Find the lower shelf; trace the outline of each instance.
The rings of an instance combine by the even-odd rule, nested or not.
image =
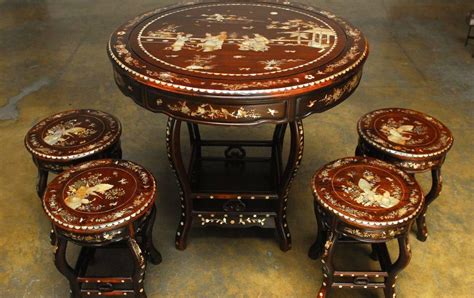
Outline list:
[[[191,188],[193,193],[218,193],[222,192],[229,193],[240,193],[257,194],[276,193],[278,177],[274,163],[271,159],[257,158],[253,159],[247,158],[240,160],[231,160],[223,158],[210,158],[198,160],[193,164],[191,175]]]

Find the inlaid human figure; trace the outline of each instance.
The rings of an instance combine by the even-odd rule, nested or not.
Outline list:
[[[224,42],[227,37],[227,33],[224,31],[219,33],[221,34],[213,36],[209,33],[206,33],[206,37],[204,38],[202,43],[199,44],[204,52],[209,52],[222,49],[222,46]]]
[[[266,51],[269,49],[268,45],[270,42],[267,38],[261,35],[256,33],[255,35],[254,33],[254,38],[249,38],[248,34],[243,36],[243,41],[241,42],[239,46],[239,50],[246,51],[262,51],[260,52]]]
[[[188,34],[184,35],[181,31],[177,34],[176,41],[171,45],[172,51],[181,51],[182,49],[185,45],[192,35],[193,34]]]

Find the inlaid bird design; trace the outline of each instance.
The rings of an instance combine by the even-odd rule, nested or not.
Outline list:
[[[398,127],[394,127],[386,125],[381,128],[382,129],[386,135],[389,141],[396,143],[396,144],[405,145],[412,137],[410,134],[412,133],[414,126],[412,125],[402,125]]]
[[[76,189],[70,185],[70,194],[65,199],[65,204],[70,208],[74,210],[80,207],[84,204],[89,204],[92,202],[87,198],[92,195],[103,194],[107,191],[113,188],[113,185],[104,183],[101,183],[93,186],[83,185]]]
[[[54,145],[65,141],[67,136],[84,134],[86,132],[86,128],[80,127],[75,126],[69,127],[65,125],[58,125],[50,130],[46,136],[44,137],[44,141],[49,145]]]
[[[386,191],[381,195],[377,193],[378,186],[373,186],[370,182],[363,178],[361,178],[358,183],[358,186],[362,191],[359,196],[355,200],[355,201],[365,206],[379,206],[385,208],[391,208],[399,203],[399,199],[395,198],[391,196],[390,192]]]

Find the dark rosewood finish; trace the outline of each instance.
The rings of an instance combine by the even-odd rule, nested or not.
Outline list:
[[[143,285],[146,263],[148,259],[154,264],[161,263],[161,255],[153,245],[152,232],[156,211],[154,204],[156,192],[156,183],[153,176],[147,170],[136,164],[128,161],[104,159],[84,163],[74,166],[58,175],[48,186],[44,195],[43,207],[53,225],[55,236],[55,262],[57,269],[69,280],[72,297],[94,296],[134,295],[138,297],[146,297]],[[108,250],[110,255],[121,246],[126,246],[133,261],[129,275],[115,272],[104,276],[103,269],[101,275],[89,274],[89,264],[98,249]],[[66,259],[66,250],[68,242],[73,242],[82,247],[75,268],[70,267]],[[96,257],[93,264],[99,262]],[[104,268],[111,268],[110,263]]]
[[[409,232],[411,225],[422,209],[423,205],[423,194],[415,179],[394,166],[382,161],[368,157],[349,157],[331,162],[319,170],[312,179],[312,187],[315,200],[315,212],[318,224],[318,238],[309,251],[309,257],[316,259],[322,255],[323,271],[324,279],[317,297],[325,297],[331,288],[357,288],[384,289],[385,297],[395,297],[395,280],[399,272],[408,265],[411,255],[408,239]],[[333,264],[335,245],[342,242],[355,243],[371,243],[374,252],[380,263],[381,271],[345,271],[337,270]],[[399,258],[392,263],[385,243],[393,239],[397,239],[399,248]]]
[[[362,117],[358,123],[359,143],[356,151],[356,155],[372,156],[384,160],[397,166],[413,176],[417,173],[431,171],[432,177],[432,187],[426,196],[425,205],[417,220],[417,238],[421,241],[426,241],[428,234],[425,219],[428,206],[437,198],[442,188],[441,167],[445,160],[447,153],[453,145],[453,137],[448,128],[435,118],[417,111],[398,108],[387,108],[370,112]]]
[[[59,173],[76,164],[95,159],[104,158],[115,158],[120,159],[122,154],[120,145],[121,125],[119,121],[113,116],[101,111],[85,109],[61,112],[48,117],[39,122],[29,130],[25,137],[25,145],[27,149],[32,155],[33,160],[38,169],[37,193],[41,200],[46,188],[49,172],[55,173]]]
[[[362,33],[347,22],[331,13],[295,3],[276,1],[235,2],[227,1],[209,1],[175,5],[157,9],[136,17],[119,27],[111,36],[107,50],[113,66],[115,81],[122,92],[144,108],[170,116],[167,133],[167,142],[169,158],[177,177],[181,194],[181,217],[176,237],[176,246],[180,249],[186,248],[186,238],[193,222],[201,226],[215,225],[230,227],[259,226],[277,228],[282,251],[291,248],[291,237],[286,219],[286,207],[289,188],[301,160],[303,148],[302,119],[314,113],[323,112],[342,102],[355,91],[361,79],[363,66],[368,54],[368,44]],[[223,125],[255,125],[269,122],[276,125],[272,140],[230,141],[201,139],[198,124]],[[182,121],[186,122],[190,135],[192,152],[189,165],[185,165],[181,154],[180,133]],[[246,157],[246,147],[270,148],[270,156],[258,159]],[[282,150],[286,128],[290,129],[291,139],[290,154],[285,167],[282,160]],[[202,147],[224,147],[223,157],[203,156]],[[269,169],[255,179],[251,179],[252,167],[258,170]],[[212,173],[213,166],[220,163],[223,174]]]

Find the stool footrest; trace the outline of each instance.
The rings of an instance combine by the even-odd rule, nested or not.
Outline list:
[[[335,271],[334,274],[334,276],[341,277],[388,277],[388,276],[387,272],[383,271],[372,271],[368,272],[358,271]]]
[[[98,277],[78,277],[77,280],[78,282],[83,283],[91,284],[94,283],[109,283],[114,284],[129,283],[133,281],[131,277],[108,277],[104,278]]]
[[[96,290],[81,290],[81,296],[99,296],[97,295],[104,296],[128,296],[126,295],[134,296],[135,294],[133,290],[117,290],[106,292],[104,292]]]
[[[376,289],[381,288],[385,288],[385,284],[381,282],[375,282],[364,284],[356,284],[348,282],[335,282],[331,285],[333,289],[334,288],[365,288],[363,289],[369,288]]]

